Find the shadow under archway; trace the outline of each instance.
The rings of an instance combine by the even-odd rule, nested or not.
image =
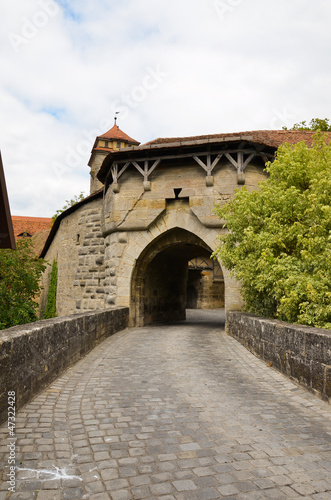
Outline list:
[[[211,257],[212,249],[200,238],[187,230],[175,228],[164,233],[151,242],[145,249],[138,258],[132,275],[131,286],[131,305],[130,309],[131,325],[136,326],[143,326],[155,323],[167,323],[175,321],[184,320],[186,316],[187,292],[188,262],[192,259],[199,256]]]

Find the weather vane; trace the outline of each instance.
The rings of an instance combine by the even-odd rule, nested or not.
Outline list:
[[[117,116],[115,115],[117,115],[121,112],[117,111],[115,113],[114,121],[116,126],[117,119]]]

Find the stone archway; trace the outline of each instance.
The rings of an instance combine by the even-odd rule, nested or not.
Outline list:
[[[176,227],[167,231],[153,240],[141,253],[137,260],[132,274],[131,285],[131,325],[142,326],[153,323],[185,319],[185,314],[187,295],[188,262],[195,257],[201,256],[210,257],[212,250],[202,239],[187,230]]]

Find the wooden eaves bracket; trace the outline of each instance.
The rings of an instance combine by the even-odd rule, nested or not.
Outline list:
[[[217,151],[213,155],[217,155],[212,161],[212,152],[193,154],[181,154],[165,156],[161,158],[139,158],[135,160],[125,161],[124,162],[114,161],[106,178],[105,187],[105,192],[110,184],[114,193],[118,193],[120,188],[119,184],[119,180],[123,173],[127,170],[130,165],[133,165],[143,177],[143,185],[145,191],[151,191],[151,184],[149,180],[151,173],[155,170],[162,160],[184,158],[191,157],[203,168],[206,173],[206,186],[213,186],[214,180],[212,173],[215,168],[223,156],[227,158],[231,164],[237,171],[237,180],[238,184],[245,184],[245,170],[254,157],[260,157],[266,162],[273,159],[273,155],[258,150],[246,149],[238,149],[230,151]],[[201,157],[207,157],[204,162]]]

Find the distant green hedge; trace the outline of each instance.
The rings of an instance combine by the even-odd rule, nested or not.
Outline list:
[[[57,263],[54,258],[53,262],[51,274],[50,277],[49,292],[48,290],[47,301],[46,310],[44,315],[44,319],[47,319],[56,317],[56,302],[57,284],[57,280],[58,270]]]

